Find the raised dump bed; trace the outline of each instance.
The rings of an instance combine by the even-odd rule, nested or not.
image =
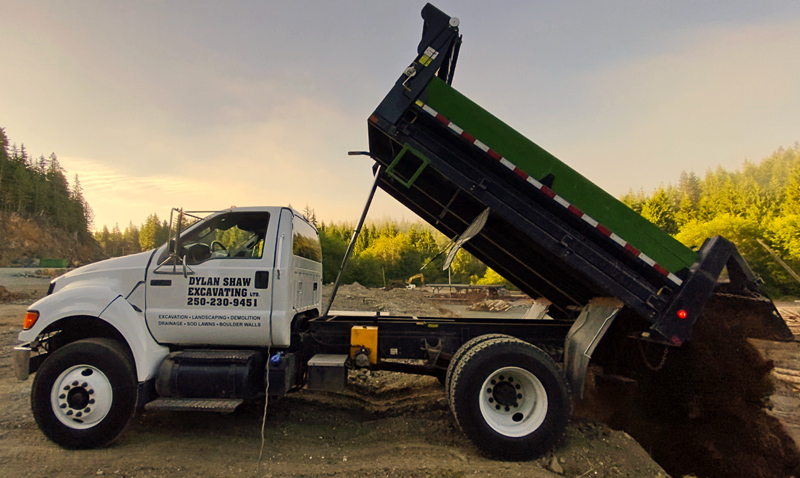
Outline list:
[[[425,25],[417,56],[369,119],[370,155],[383,167],[378,186],[448,236],[459,236],[487,207],[490,213],[483,229],[463,247],[533,297],[544,297],[553,302],[549,315],[563,319],[574,319],[593,297],[615,296],[652,325],[647,338],[678,346],[683,343],[725,268],[731,283],[731,290],[746,294],[758,291],[757,280],[732,243],[718,236],[708,240],[697,253],[686,247],[559,160],[450,86],[461,40],[457,21],[429,4],[422,11]]]

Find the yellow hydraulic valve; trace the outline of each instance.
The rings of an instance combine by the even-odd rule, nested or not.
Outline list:
[[[363,355],[363,349],[368,350],[369,363],[373,365],[377,364],[378,356],[378,326],[353,326],[351,329],[351,338],[350,357],[355,360],[360,351]]]

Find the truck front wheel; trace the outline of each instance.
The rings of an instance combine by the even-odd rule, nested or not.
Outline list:
[[[460,428],[479,449],[492,457],[507,460],[523,460],[535,458],[554,446],[563,433],[571,415],[572,403],[568,387],[555,361],[542,350],[526,342],[510,337],[492,339],[476,344],[462,356],[453,371],[451,378],[450,404]]]
[[[129,355],[117,341],[101,338],[92,338],[78,341],[64,346],[55,351],[44,362],[37,373],[33,384],[31,400],[34,417],[39,427],[48,438],[65,448],[91,448],[109,444],[122,434],[129,424],[134,414],[137,395],[137,381],[133,362]]]

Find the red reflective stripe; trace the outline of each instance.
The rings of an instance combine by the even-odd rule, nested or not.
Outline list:
[[[377,123],[378,121],[378,117],[376,115],[372,115],[369,117],[369,121],[373,123]]]
[[[442,115],[437,113],[436,117],[434,118],[446,126],[450,124],[450,121]]]
[[[475,139],[476,138],[465,131],[462,131],[461,136],[466,140],[471,143],[474,143]]]
[[[521,177],[521,178],[526,179],[528,178],[528,174],[526,173],[522,170],[516,167],[514,169],[514,173]]]
[[[607,236],[609,236],[612,234],[611,231],[601,224],[598,224],[596,227],[597,230],[603,234]]]
[[[627,251],[634,255],[638,256],[640,252],[640,251],[628,243],[626,243],[625,248]]]
[[[540,190],[546,195],[551,198],[553,198],[556,196],[555,192],[546,186],[543,185]]]
[[[570,204],[568,208],[568,210],[577,216],[581,217],[583,216],[583,212],[572,204]]]
[[[653,267],[660,273],[665,276],[668,276],[670,272],[658,264],[656,262]]]
[[[495,151],[491,149],[490,148],[487,152],[492,158],[498,161],[502,159],[502,156],[498,153]]]

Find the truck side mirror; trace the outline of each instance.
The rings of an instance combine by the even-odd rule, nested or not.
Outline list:
[[[170,219],[169,232],[170,236],[168,246],[168,253],[170,257],[178,257],[181,248],[180,239],[184,217],[183,209],[177,209],[173,208],[170,215]],[[177,222],[173,222],[174,214],[177,211]],[[175,234],[173,238],[173,231],[175,231]]]

